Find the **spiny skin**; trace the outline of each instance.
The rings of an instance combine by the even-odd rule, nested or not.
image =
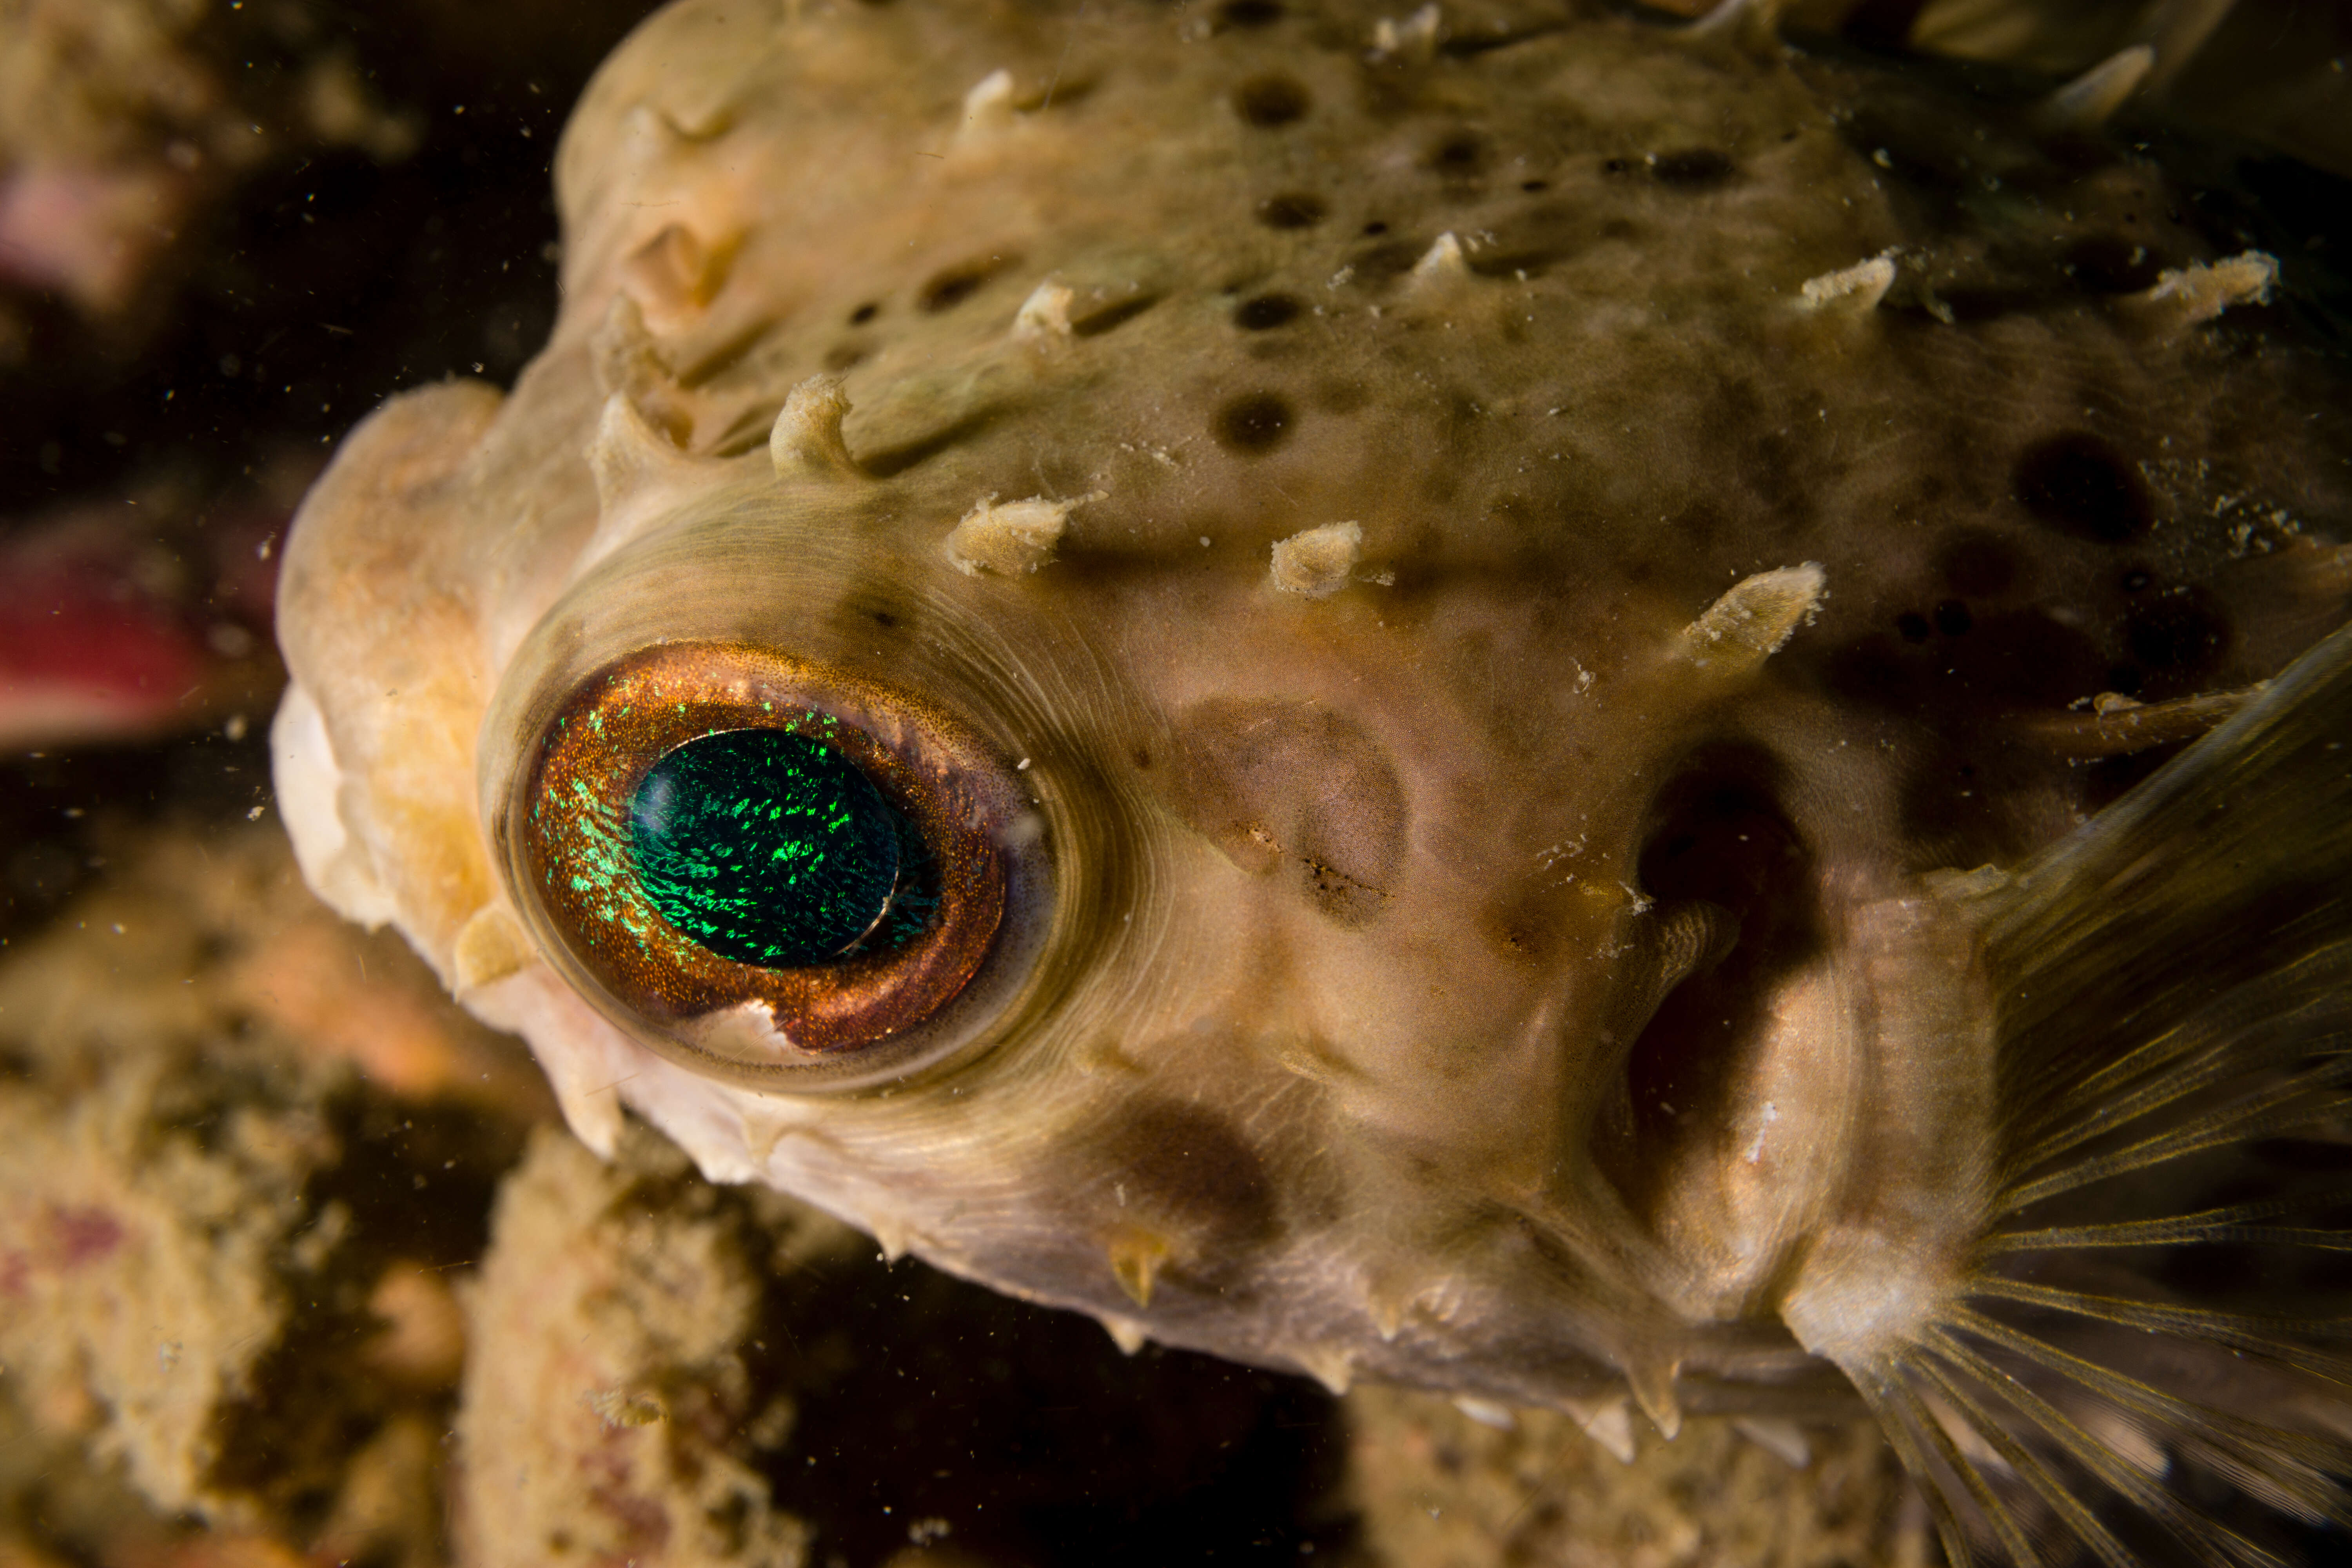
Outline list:
[[[281,795],[313,884],[356,919],[395,921],[478,1015],[528,1035],[583,1139],[608,1148],[624,1102],[662,1125],[717,1179],[773,1182],[956,1272],[1232,1357],[1539,1404],[1631,1394],[1670,1432],[1681,1407],[1811,1408],[1843,1369],[1865,1384],[1941,1302],[2000,1188],[2000,1077],[1979,923],[1928,874],[2025,863],[2117,794],[2116,720],[2073,707],[2108,690],[2162,704],[2265,679],[2345,617],[2352,418],[2328,363],[2273,337],[2279,315],[2174,277],[2240,247],[2195,232],[2159,174],[2075,131],[2037,142],[2032,108],[1967,104],[1724,29],[1697,39],[1575,5],[1496,5],[1417,32],[1354,5],[774,7],[684,3],[646,24],[593,84],[559,156],[566,299],[553,341],[510,396],[457,383],[394,400],[351,438],[289,542],[280,632],[298,686],[279,721]],[[1051,868],[1033,960],[949,1057],[900,1082],[822,1094],[694,1070],[576,994],[514,859],[513,813],[551,714],[603,666],[656,642],[748,643],[940,706],[974,731]]]

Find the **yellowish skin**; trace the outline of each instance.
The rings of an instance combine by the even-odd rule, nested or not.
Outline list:
[[[2207,640],[2142,672],[2155,704],[2267,678],[2343,617],[2346,418],[2297,353],[2229,326],[2270,279],[2170,220],[2158,174],[2107,155],[2051,174],[2021,116],[1971,121],[1879,73],[1788,54],[1754,27],[1695,34],[1533,6],[1415,31],[1355,5],[1069,10],[683,2],[647,22],[591,85],[559,154],[565,300],[552,341],[510,394],[455,382],[394,399],[350,437],[290,538],[279,625],[296,684],[277,727],[280,794],[308,876],[349,915],[396,924],[476,1014],[530,1039],[583,1141],[609,1151],[625,1106],[664,1128],[715,1180],[771,1182],[952,1271],[1149,1336],[1255,1362],[1537,1405],[1631,1395],[1669,1434],[1685,1408],[1811,1409],[1916,1338],[1959,1289],[2001,1181],[1993,990],[1971,868],[2027,865],[2102,804],[2086,702],[2161,625],[2115,585],[2139,570],[2204,608]],[[602,666],[656,641],[748,642],[952,710],[1029,809],[1016,834],[1051,867],[1034,952],[982,1015],[876,1079],[816,1085],[782,1062],[719,1068],[596,996],[515,877],[514,811],[551,710]],[[2071,292],[2057,259],[2118,235],[2179,275]],[[2023,498],[2033,452],[2079,451],[2130,503]],[[1908,158],[1969,157],[1967,222],[1929,226]]]

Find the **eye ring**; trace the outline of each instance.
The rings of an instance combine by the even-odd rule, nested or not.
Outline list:
[[[507,837],[515,884],[545,950],[599,1008],[657,1051],[699,1072],[767,1087],[807,1088],[902,1075],[951,1050],[1005,984],[1044,879],[1037,818],[1008,770],[968,728],[933,703],[764,647],[732,641],[656,644],[625,656],[578,682],[547,721],[511,796]],[[814,962],[765,968],[713,952],[669,923],[640,881],[631,837],[632,807],[648,773],[699,739],[749,731],[783,731],[814,742],[856,768],[919,840],[939,900],[902,942]]]

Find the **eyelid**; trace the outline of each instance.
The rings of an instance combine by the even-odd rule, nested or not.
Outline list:
[[[793,1090],[848,1085],[907,1072],[947,1052],[1006,978],[1000,972],[1030,944],[1003,926],[1022,923],[1045,870],[1015,828],[1028,804],[1005,767],[953,716],[917,698],[750,644],[665,643],[630,654],[579,683],[551,717],[515,782],[505,836],[511,881],[543,948],[583,994],[655,1050],[704,1075]],[[627,847],[629,801],[657,761],[702,734],[748,728],[784,728],[812,736],[846,757],[913,823],[938,862],[942,910],[919,935],[897,950],[792,969],[764,969],[716,955],[667,927],[635,880]]]

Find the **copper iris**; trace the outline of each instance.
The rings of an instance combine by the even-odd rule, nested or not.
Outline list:
[[[657,1028],[759,1003],[798,1050],[845,1055],[925,1022],[958,995],[983,963],[1003,916],[1007,877],[997,848],[975,825],[984,818],[947,755],[959,748],[922,742],[954,731],[954,720],[914,699],[748,644],[667,644],[637,651],[583,682],[551,723],[525,789],[524,861],[547,912],[574,957],[620,1002]]]

